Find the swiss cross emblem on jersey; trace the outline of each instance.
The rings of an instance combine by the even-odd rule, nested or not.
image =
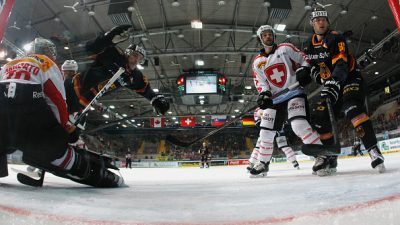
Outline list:
[[[287,73],[285,65],[282,63],[277,63],[279,64],[275,64],[265,69],[264,72],[269,82],[270,83],[277,87],[282,88],[286,82],[287,80]]]

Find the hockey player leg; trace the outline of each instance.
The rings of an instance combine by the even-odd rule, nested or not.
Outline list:
[[[260,140],[261,138],[260,145],[259,156],[258,158],[259,160],[250,171],[251,177],[255,177],[259,176],[263,177],[267,175],[267,173],[269,170],[269,164],[272,156],[273,148],[273,143],[276,132],[271,130],[269,130],[262,128],[260,132]]]
[[[44,169],[58,176],[64,177],[79,183],[96,187],[108,188],[113,187],[119,187],[124,186],[123,178],[112,172],[108,170],[107,163],[108,165],[107,159],[100,155],[92,152],[89,152],[83,149],[76,149],[70,146],[64,156],[52,162],[53,167]],[[61,171],[60,167],[63,169]]]
[[[254,166],[259,160],[258,161],[259,151],[259,146],[261,141],[260,136],[257,140],[257,142],[255,148],[253,150],[251,155],[249,159],[249,164],[246,169],[247,169],[248,172],[250,172]]]
[[[371,166],[373,169],[377,169],[379,173],[383,173],[385,170],[384,162],[384,158],[381,153],[377,145],[377,141],[375,133],[373,129],[372,123],[369,118],[364,112],[363,107],[353,102],[347,102],[346,107],[347,105],[345,112],[346,116],[350,119],[355,129],[356,136],[361,139],[371,158]]]

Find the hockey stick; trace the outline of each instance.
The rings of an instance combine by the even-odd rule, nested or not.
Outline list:
[[[332,145],[326,145],[308,144],[304,144],[302,147],[302,152],[306,155],[312,156],[323,155],[337,155],[341,153],[341,148],[338,137],[338,130],[333,108],[329,98],[325,99],[327,105],[329,116],[330,121],[332,128],[332,132],[334,140],[334,144]]]
[[[106,84],[96,95],[84,109],[80,114],[74,123],[74,125],[80,124],[79,123],[80,121],[86,114],[90,109],[98,100],[101,97],[107,92],[110,87],[121,75],[121,74],[125,72],[125,69],[121,67],[120,67],[116,73],[110,78]]]
[[[167,141],[175,145],[183,147],[187,147],[195,143],[203,140],[207,138],[224,129],[231,124],[240,120],[244,116],[250,112],[255,110],[258,106],[259,105],[255,105],[232,120],[231,120],[223,125],[213,130],[204,136],[189,142],[183,142],[178,139],[178,138],[171,135],[167,135],[166,138]],[[295,83],[291,85],[287,88],[276,94],[273,98],[274,99],[280,96],[297,87],[298,87],[299,83],[295,81]]]
[[[75,121],[74,124],[76,127],[82,119],[90,109],[98,100],[98,99],[104,95],[115,81],[125,72],[124,68],[120,67],[116,73],[110,78],[106,84],[96,95],[84,109]],[[17,174],[17,178],[20,183],[31,186],[39,187],[43,186],[44,178],[45,174],[45,170],[40,169],[41,175],[40,173],[40,178],[41,179],[37,180],[25,174],[19,173]]]
[[[37,174],[41,176],[40,177],[39,179],[35,179],[30,176],[23,173],[18,173],[17,176],[17,180],[21,183],[29,186],[38,187],[42,187],[43,185],[45,175],[45,171],[40,169],[40,173]]]
[[[144,112],[143,112],[138,115],[125,117],[121,119],[113,121],[104,125],[100,126],[90,130],[83,132],[86,134],[92,133],[109,127],[116,125],[124,121],[129,120],[136,117],[141,116],[153,111],[154,110],[148,110]]]

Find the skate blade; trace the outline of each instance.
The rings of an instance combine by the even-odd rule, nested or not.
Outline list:
[[[316,175],[321,176],[319,177],[326,176],[330,176],[332,174],[330,169],[329,168],[327,169],[323,169],[316,171]]]
[[[257,175],[254,175],[252,174],[248,177],[253,178],[266,178],[267,177],[267,173],[261,173]]]
[[[378,165],[374,168],[380,173],[384,173],[386,170],[384,163],[382,163]]]

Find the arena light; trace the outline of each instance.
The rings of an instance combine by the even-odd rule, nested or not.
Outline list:
[[[122,123],[122,127],[127,128],[127,125],[123,124]]]
[[[240,111],[239,109],[236,109],[234,110],[236,113]]]
[[[201,110],[199,111],[203,113],[205,112],[205,109],[203,109]]]
[[[95,108],[91,106],[90,109],[92,111],[96,110],[95,109]]]
[[[172,111],[168,111],[168,114],[172,114]]]
[[[375,75],[379,75],[379,72],[377,71],[376,70]]]
[[[244,87],[246,88],[244,89],[251,90],[252,88],[252,86],[248,85]]]
[[[137,67],[139,70],[143,70],[144,68],[142,65],[138,64]]]
[[[204,66],[204,61],[200,59],[199,59],[195,61],[195,64],[199,66]]]
[[[134,122],[136,121],[133,119],[129,121]]]
[[[232,115],[231,118],[236,118],[236,116],[234,115]]]
[[[177,118],[176,117],[172,117],[172,120],[176,120]]]
[[[286,27],[286,25],[284,24],[275,24],[274,27],[275,30],[280,31],[284,31]]]
[[[201,116],[202,119],[206,119],[205,118],[204,114],[203,116]]]
[[[239,99],[238,102],[240,103],[244,103],[244,99]]]
[[[204,95],[200,95],[199,98],[200,99],[204,99],[206,97]]]
[[[203,27],[202,21],[198,20],[192,20],[191,23],[191,27],[194,29],[202,29]]]
[[[123,117],[127,117],[127,114],[122,114]]]
[[[109,108],[111,109],[115,109],[115,106],[114,105],[110,105]]]
[[[159,89],[155,88],[152,90],[156,93],[160,92],[159,91]]]
[[[10,58],[6,58],[7,63],[8,62],[12,61],[12,59]]]
[[[108,119],[109,117],[109,115],[107,114],[103,114],[103,117]]]
[[[4,58],[7,54],[5,51],[0,51],[0,58]]]

